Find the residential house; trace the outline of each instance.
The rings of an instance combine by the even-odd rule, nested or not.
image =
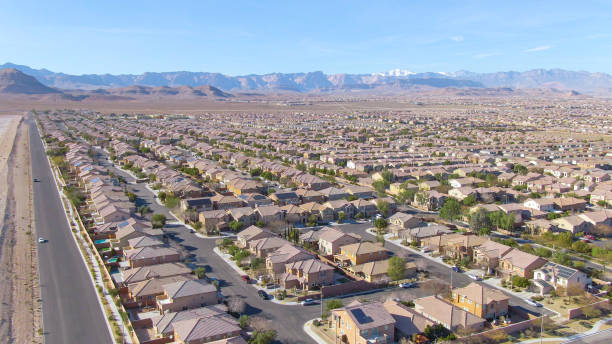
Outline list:
[[[360,236],[352,233],[345,233],[337,229],[330,227],[323,227],[319,232],[318,237],[318,241],[319,251],[322,255],[329,256],[334,255],[340,253],[340,247],[345,245],[352,244],[360,242],[361,238]]]
[[[514,248],[499,259],[499,264],[497,271],[505,278],[509,278],[513,276],[518,276],[532,279],[534,270],[535,270],[546,264],[546,260],[542,258],[519,250],[519,249]]]
[[[163,285],[164,293],[157,297],[157,307],[161,314],[194,308],[202,307],[218,303],[217,290],[215,286],[202,280],[186,280]]]
[[[280,208],[284,213],[284,217],[286,222],[290,224],[305,224],[307,221],[309,216],[309,212],[298,206],[292,204],[288,204]]]
[[[572,197],[564,197],[562,198],[555,198],[554,201],[556,209],[561,211],[580,212],[584,211],[586,207],[587,202],[585,200]]]
[[[241,329],[237,321],[229,317],[222,317],[195,318],[176,322],[173,325],[174,333],[173,337],[175,342],[182,344],[214,343],[224,339],[235,338],[240,336]]]
[[[274,278],[278,278],[278,276],[286,271],[286,265],[295,262],[305,260],[312,259],[313,255],[309,252],[301,248],[299,248],[288,243],[280,247],[266,257],[266,267],[270,275]]]
[[[270,194],[269,197],[271,199],[279,206],[284,206],[290,204],[297,205],[301,203],[300,198],[294,191],[277,191],[277,192]]]
[[[260,220],[265,224],[269,224],[277,222],[280,222],[284,220],[284,213],[280,207],[274,205],[270,206],[257,207],[255,210],[258,216],[258,220]]]
[[[389,266],[389,259],[384,260],[372,261],[362,264],[349,267],[349,269],[357,275],[363,277],[365,281],[376,283],[384,282],[388,282],[389,280],[388,274],[387,274]],[[403,278],[416,275],[417,268],[415,262],[405,262],[405,274]]]
[[[243,247],[248,247],[249,243],[252,241],[260,239],[272,237],[276,237],[276,235],[270,231],[266,229],[260,228],[256,226],[251,225],[237,234],[237,240],[238,246]]]
[[[554,199],[550,198],[541,198],[537,199],[529,199],[523,203],[524,206],[528,208],[535,209],[548,212],[554,211],[555,207],[555,203]]]
[[[479,246],[473,249],[473,261],[480,266],[487,268],[487,273],[492,273],[497,268],[499,264],[499,260],[506,254],[512,250],[512,247],[496,242],[492,240],[487,240]]]
[[[132,268],[121,271],[121,273],[111,275],[117,284],[124,287],[128,285],[155,278],[163,278],[175,276],[188,275],[192,274],[192,270],[182,263],[166,263],[161,264]]]
[[[199,220],[202,224],[203,228],[209,233],[229,227],[228,226],[230,219],[230,215],[224,210],[211,210],[207,211],[200,212],[198,216]]]
[[[383,304],[383,306],[388,313],[394,318],[395,322],[396,338],[401,336],[402,337],[412,338],[413,335],[423,333],[428,326],[433,326],[437,323],[425,317],[415,310],[403,304],[397,300],[389,298]]]
[[[589,233],[593,227],[591,223],[581,216],[582,215],[573,215],[567,216],[552,220],[552,222],[558,229],[572,232],[573,234],[580,232]]]
[[[258,215],[253,208],[249,207],[241,207],[239,208],[233,208],[228,210],[231,220],[243,223],[244,228],[245,227],[251,226],[256,224],[258,219]]]
[[[331,323],[331,327],[338,342],[350,344],[371,344],[394,343],[395,339],[395,319],[386,310],[380,302],[362,303],[356,300],[344,307],[332,310]]]
[[[456,288],[452,290],[452,303],[466,311],[481,318],[494,319],[500,316],[506,316],[508,313],[509,297],[497,290],[477,283],[472,283],[462,288]]]
[[[350,264],[351,265],[358,265],[373,261],[388,259],[388,254],[386,249],[380,245],[369,242],[359,242],[357,243],[340,246],[340,254],[334,255],[334,260],[344,265]]]
[[[415,310],[430,320],[443,325],[446,328],[454,332],[458,331],[460,329],[471,331],[479,331],[484,327],[487,321],[465,310],[456,306],[437,295],[433,295],[414,300]]]
[[[326,285],[330,285],[334,283],[334,268],[316,259],[307,259],[305,260],[296,261],[285,265],[285,273],[279,277],[280,284],[283,288],[288,289],[295,287],[301,289],[312,289],[310,288]]]
[[[428,226],[427,225],[408,229],[400,231],[397,233],[400,238],[405,240],[411,243],[416,241],[418,245],[421,246],[424,239],[442,235],[455,233],[447,227],[443,225],[437,224],[432,224]]]
[[[123,252],[125,259],[132,268],[144,266],[168,263],[179,262],[181,258],[180,252],[172,248],[166,247],[144,247],[136,249],[124,250]]]
[[[546,264],[534,271],[534,284],[539,288],[542,295],[549,293],[552,290],[561,287],[566,290],[576,288],[583,290],[585,289],[586,285],[591,283],[591,279],[584,273],[578,270],[566,266],[551,262],[547,262]]]

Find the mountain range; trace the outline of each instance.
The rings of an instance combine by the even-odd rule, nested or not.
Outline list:
[[[44,86],[61,90],[96,90],[100,94],[104,94],[103,90],[113,94],[118,93],[109,89],[128,88],[121,95],[127,95],[137,93],[184,93],[196,95],[200,92],[214,96],[226,97],[228,92],[248,92],[252,91],[265,92],[343,92],[357,90],[400,90],[423,87],[444,88],[530,88],[553,89],[595,94],[612,94],[612,76],[608,74],[556,69],[538,69],[522,72],[477,73],[465,71],[450,73],[416,73],[398,69],[385,73],[361,74],[325,74],[319,71],[304,73],[274,73],[261,75],[253,74],[241,76],[230,76],[219,73],[179,71],[173,72],[149,72],[141,74],[96,74],[74,75],[53,72],[46,69],[34,69],[27,66],[10,63],[4,63],[0,68],[15,69],[35,78]],[[203,86],[215,88],[204,90],[197,90]],[[132,86],[143,86],[140,91]]]

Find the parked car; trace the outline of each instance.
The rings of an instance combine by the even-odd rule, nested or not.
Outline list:
[[[264,300],[269,300],[269,296],[266,292],[262,290],[258,290],[258,293],[259,297],[263,299]]]
[[[596,237],[590,234],[588,234],[584,236],[586,239],[592,240],[596,240]]]
[[[399,284],[399,287],[404,288],[412,288],[417,286],[417,284],[413,282],[405,282],[407,283],[403,283]]]
[[[542,304],[539,303],[530,299],[525,299],[526,303],[535,307],[542,307]]]
[[[33,181],[34,182],[38,182],[41,181],[37,178],[34,178]]]
[[[39,237],[38,240],[39,243],[45,243],[47,240],[42,237]]]
[[[460,267],[456,266],[453,266],[452,269],[454,272],[460,272],[462,271]]]
[[[241,275],[241,279],[248,283],[250,281],[250,277],[247,275]]]
[[[266,289],[275,289],[276,287],[277,286],[273,283],[270,283],[266,285]]]
[[[468,277],[476,281],[480,281],[483,279],[480,276],[472,274],[468,274]]]
[[[312,299],[306,299],[301,302],[301,305],[305,306],[309,305],[313,305],[317,303]]]
[[[432,248],[427,247],[423,247],[421,250],[421,252],[426,253],[433,251],[430,249]]]

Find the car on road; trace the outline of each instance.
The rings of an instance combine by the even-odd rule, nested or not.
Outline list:
[[[530,305],[536,307],[542,307],[542,304],[539,303],[533,300],[529,299],[525,299],[525,302]]]
[[[425,247],[421,249],[421,252],[426,253],[433,251],[430,249],[432,248],[426,247]]]
[[[270,283],[266,285],[266,289],[275,289],[276,287],[276,285],[272,283]]]
[[[35,178],[34,177],[33,182],[39,182],[41,181],[37,178]]]
[[[468,274],[468,277],[476,281],[480,281],[483,279],[480,276],[472,274]]]
[[[412,288],[417,286],[417,284],[413,282],[405,282],[407,283],[403,283],[399,284],[399,287],[404,288]]]
[[[588,234],[583,237],[589,240],[596,240],[596,237],[590,234]]]
[[[460,267],[456,266],[453,266],[452,269],[454,272],[460,272],[462,271]]]
[[[44,243],[48,241],[44,238],[43,237],[39,237],[38,240],[39,243]]]
[[[269,296],[266,292],[262,290],[258,290],[258,296],[264,300],[269,300],[270,297]]]
[[[302,307],[303,306],[312,305],[316,304],[316,301],[312,299],[306,299],[301,302]]]

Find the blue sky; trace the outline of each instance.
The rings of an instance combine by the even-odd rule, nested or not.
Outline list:
[[[612,1],[366,1],[173,1],[3,1],[0,13],[0,63],[9,62],[73,74],[102,73],[134,73],[184,70],[218,72],[233,75],[256,73],[322,71],[329,73],[368,73],[400,68],[418,72],[467,70],[481,72],[514,70],[521,71],[537,68],[558,68],[612,73]]]

